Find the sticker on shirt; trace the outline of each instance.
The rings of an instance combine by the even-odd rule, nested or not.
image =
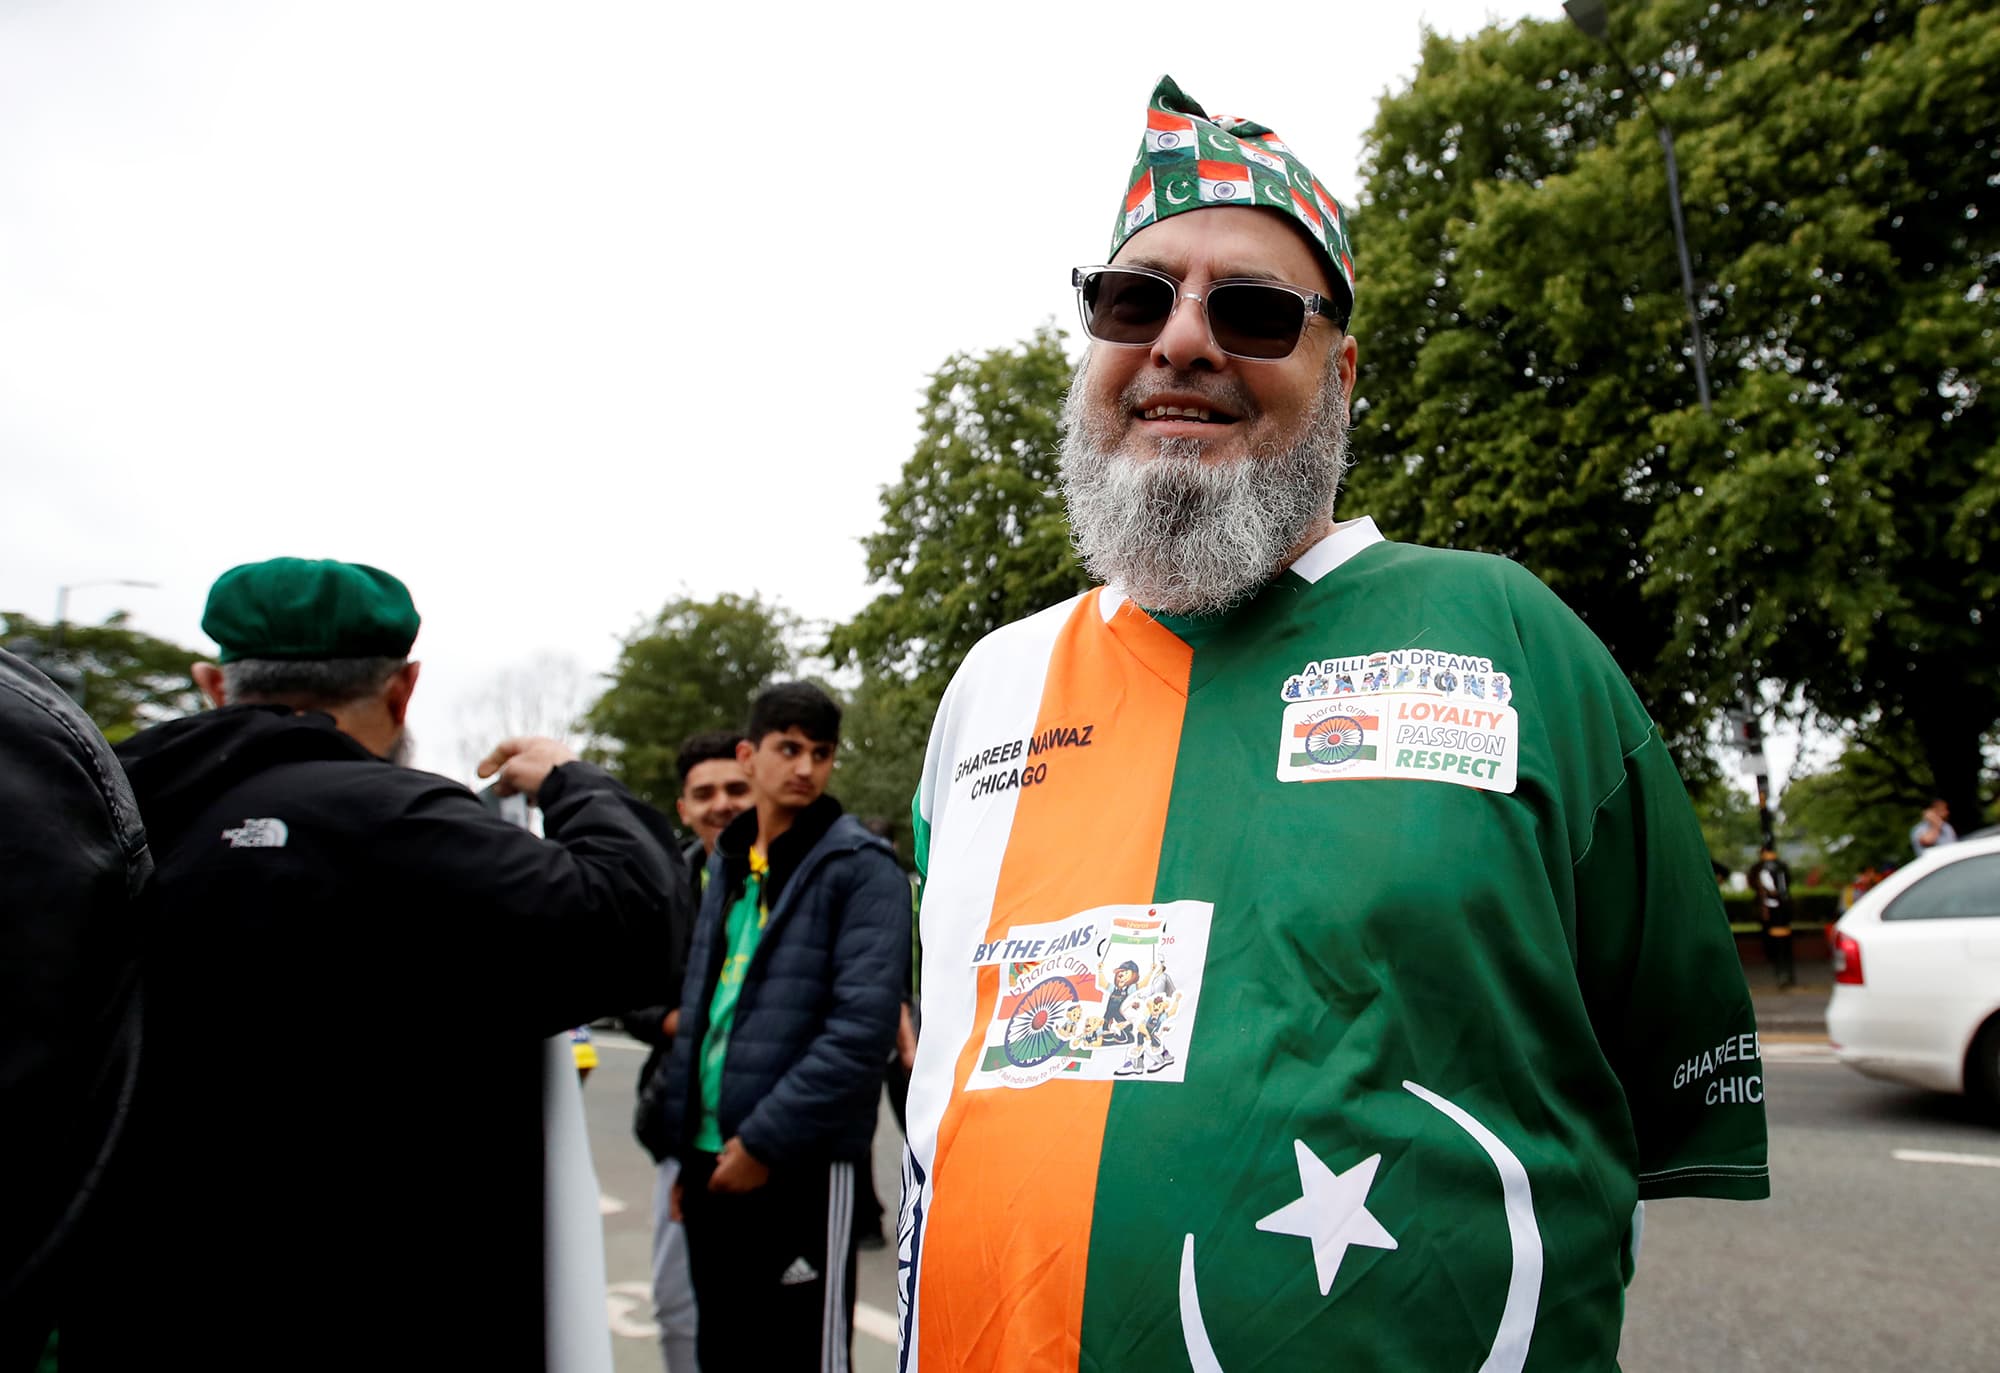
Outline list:
[[[999,997],[966,1089],[1031,1088],[1051,1080],[1181,1082],[1195,1025],[1213,909],[1210,903],[1185,900],[1161,904],[1103,906],[1054,922],[1012,927],[1004,937],[976,947],[972,965],[997,967],[1000,979]]]
[[[1284,710],[1276,777],[1282,782],[1403,779],[1435,781],[1509,793],[1516,789],[1519,727],[1517,713],[1510,707],[1477,706],[1424,695],[1394,693],[1329,702],[1300,702]]]
[[[1365,696],[1396,692],[1435,696],[1504,706],[1512,695],[1510,677],[1495,670],[1489,658],[1430,650],[1402,649],[1312,661],[1284,681],[1279,693],[1286,702],[1315,701],[1357,695]]]

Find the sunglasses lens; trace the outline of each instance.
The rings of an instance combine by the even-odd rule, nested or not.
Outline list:
[[[1251,283],[1238,283],[1213,287],[1206,300],[1209,323],[1218,346],[1236,356],[1260,359],[1277,359],[1289,356],[1299,341],[1305,321],[1305,303],[1298,295],[1283,289]]]
[[[1176,296],[1172,287],[1163,280],[1141,273],[1105,268],[1085,275],[1080,290],[1083,322],[1088,336],[1104,343],[1133,345],[1150,344],[1159,336],[1173,308]]]

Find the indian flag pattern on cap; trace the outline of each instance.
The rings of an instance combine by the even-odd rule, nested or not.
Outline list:
[[[1152,172],[1146,169],[1128,192],[1124,207],[1124,231],[1128,234],[1141,227],[1154,217],[1154,189]]]
[[[1098,589],[994,633],[970,652],[939,707],[915,807],[916,856],[927,877],[920,914],[924,1026],[911,1083],[897,1258],[903,1373],[1023,1373],[1333,1367],[1554,1373],[1614,1365],[1636,1199],[1646,1195],[1758,1196],[1768,1189],[1753,1012],[1673,760],[1610,656],[1544,586],[1504,560],[1386,543],[1362,520],[1343,527],[1257,597],[1191,643],[1116,593]],[[1279,687],[1307,667],[1353,681],[1299,737]],[[1492,696],[1411,690],[1423,670],[1507,676],[1519,730],[1505,734]],[[1315,766],[1403,767],[1398,776],[1297,786],[1273,774],[1281,739]],[[1500,748],[1523,780],[1512,792],[1481,785],[1460,766]]]
[[[1191,157],[1198,155],[1198,134],[1195,127],[1195,120],[1154,107],[1148,111],[1145,151],[1155,157]]]
[[[1248,204],[1255,203],[1255,190],[1249,165],[1203,160],[1197,163],[1199,196],[1206,203]]]
[[[1168,77],[1162,77],[1149,104],[1145,134],[1134,162],[1134,175],[1113,236],[1111,254],[1114,258],[1125,240],[1157,219],[1185,210],[1220,205],[1263,206],[1292,216],[1304,227],[1327,268],[1337,296],[1344,292],[1351,309],[1355,289],[1350,246],[1338,209],[1285,142],[1263,125],[1235,117],[1210,117]],[[1129,197],[1141,175],[1158,171],[1152,214],[1136,217]],[[1315,195],[1315,215],[1305,215],[1299,195]]]
[[[1295,190],[1290,190],[1289,194],[1296,214],[1315,232],[1321,232],[1324,219],[1318,209]]]
[[[1268,152],[1250,142],[1238,139],[1237,145],[1243,157],[1283,177],[1288,177],[1287,167],[1282,158],[1272,152]]]

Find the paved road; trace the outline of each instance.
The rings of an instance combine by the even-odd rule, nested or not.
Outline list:
[[[1773,1198],[1757,1205],[1677,1200],[1649,1205],[1639,1274],[1629,1295],[1622,1363],[1627,1372],[1775,1370],[1802,1373],[1872,1373],[1919,1368],[1931,1373],[1992,1373],[2000,1368],[2000,1303],[1995,1302],[1995,1263],[2000,1254],[2000,1166],[1897,1159],[1897,1152],[1969,1157],[2000,1165],[2000,1132],[1978,1120],[1962,1101],[1866,1080],[1803,1045],[1767,1044],[1768,1117],[1772,1133]]]
[[[1638,1277],[1629,1296],[1622,1364],[1627,1373],[1735,1373],[1739,1370],[1783,1370],[1787,1373],[1881,1373],[1912,1368],[1937,1373],[1992,1373],[2000,1368],[2000,1303],[1995,1302],[1995,1258],[2000,1255],[2000,1166],[1896,1158],[1897,1153],[1984,1159],[2000,1165],[2000,1132],[1978,1120],[1959,1102],[1864,1080],[1834,1063],[1818,1044],[1792,1042],[1767,1045],[1767,1078],[1773,1142],[1774,1199],[1760,1204],[1678,1201],[1650,1204]],[[604,1217],[617,1373],[661,1373],[647,1298],[652,1168],[628,1132],[634,1079],[643,1054],[626,1040],[600,1037],[602,1065],[584,1088],[601,1190],[624,1209]],[[854,1367],[858,1373],[889,1373],[894,1364],[892,1344],[865,1333],[871,1325],[893,1340],[894,1256],[880,1252],[862,1254]],[[886,1113],[877,1140],[877,1174],[885,1199],[894,1197],[900,1142]]]

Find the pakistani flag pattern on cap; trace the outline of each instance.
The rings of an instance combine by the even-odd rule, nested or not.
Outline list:
[[[1340,205],[1275,133],[1261,124],[1232,117],[1212,118],[1169,77],[1162,77],[1147,108],[1147,126],[1109,249],[1113,259],[1126,240],[1146,226],[1175,213],[1221,205],[1261,206],[1287,214],[1301,225],[1328,265],[1331,278],[1346,288],[1348,311],[1354,306],[1354,272],[1345,216]]]

